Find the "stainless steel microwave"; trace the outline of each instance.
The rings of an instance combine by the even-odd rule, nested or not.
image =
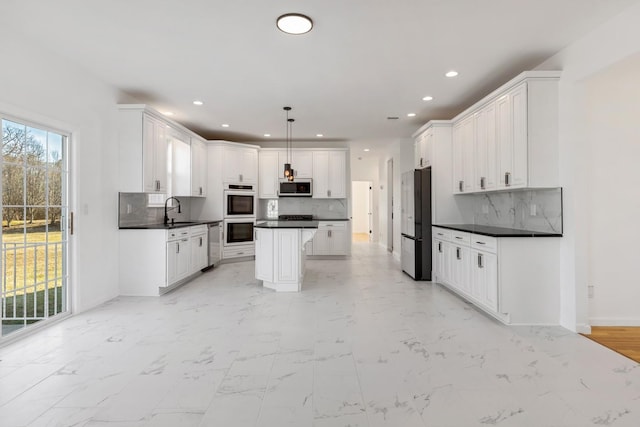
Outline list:
[[[285,179],[281,179],[279,183],[279,197],[312,197],[312,179],[298,179],[294,181],[289,181]]]

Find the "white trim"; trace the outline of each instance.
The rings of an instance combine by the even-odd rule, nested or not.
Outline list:
[[[636,327],[640,326],[640,318],[635,317],[629,318],[622,318],[600,317],[593,318],[589,318],[590,326],[625,326]]]

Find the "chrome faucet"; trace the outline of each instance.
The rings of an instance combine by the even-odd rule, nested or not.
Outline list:
[[[167,225],[169,222],[168,211],[171,209],[175,209],[175,207],[168,208],[168,202],[172,199],[173,199],[178,203],[177,210],[178,208],[178,213],[181,213],[181,206],[180,202],[177,198],[172,196],[172,197],[167,198],[164,205],[164,225]]]

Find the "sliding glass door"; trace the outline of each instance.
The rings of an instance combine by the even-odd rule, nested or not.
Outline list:
[[[1,217],[2,221],[0,269],[1,281],[0,291],[2,323],[1,336],[6,336],[41,321],[66,312],[68,308],[68,236],[66,226],[68,211],[67,199],[68,175],[68,135],[44,127],[2,117],[2,157],[0,165],[2,173],[2,196]]]

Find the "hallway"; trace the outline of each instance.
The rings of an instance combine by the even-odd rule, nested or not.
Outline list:
[[[636,426],[640,415],[640,371],[637,364],[583,337],[558,327],[507,327],[486,316],[440,286],[411,280],[385,250],[376,244],[353,243],[353,256],[347,260],[309,260],[302,293],[279,294],[263,289],[254,278],[253,262],[223,264],[187,285],[160,298],[121,297],[88,312],[73,317],[0,349],[0,424],[4,426],[226,426],[294,427],[373,426],[581,426],[595,425]]]

